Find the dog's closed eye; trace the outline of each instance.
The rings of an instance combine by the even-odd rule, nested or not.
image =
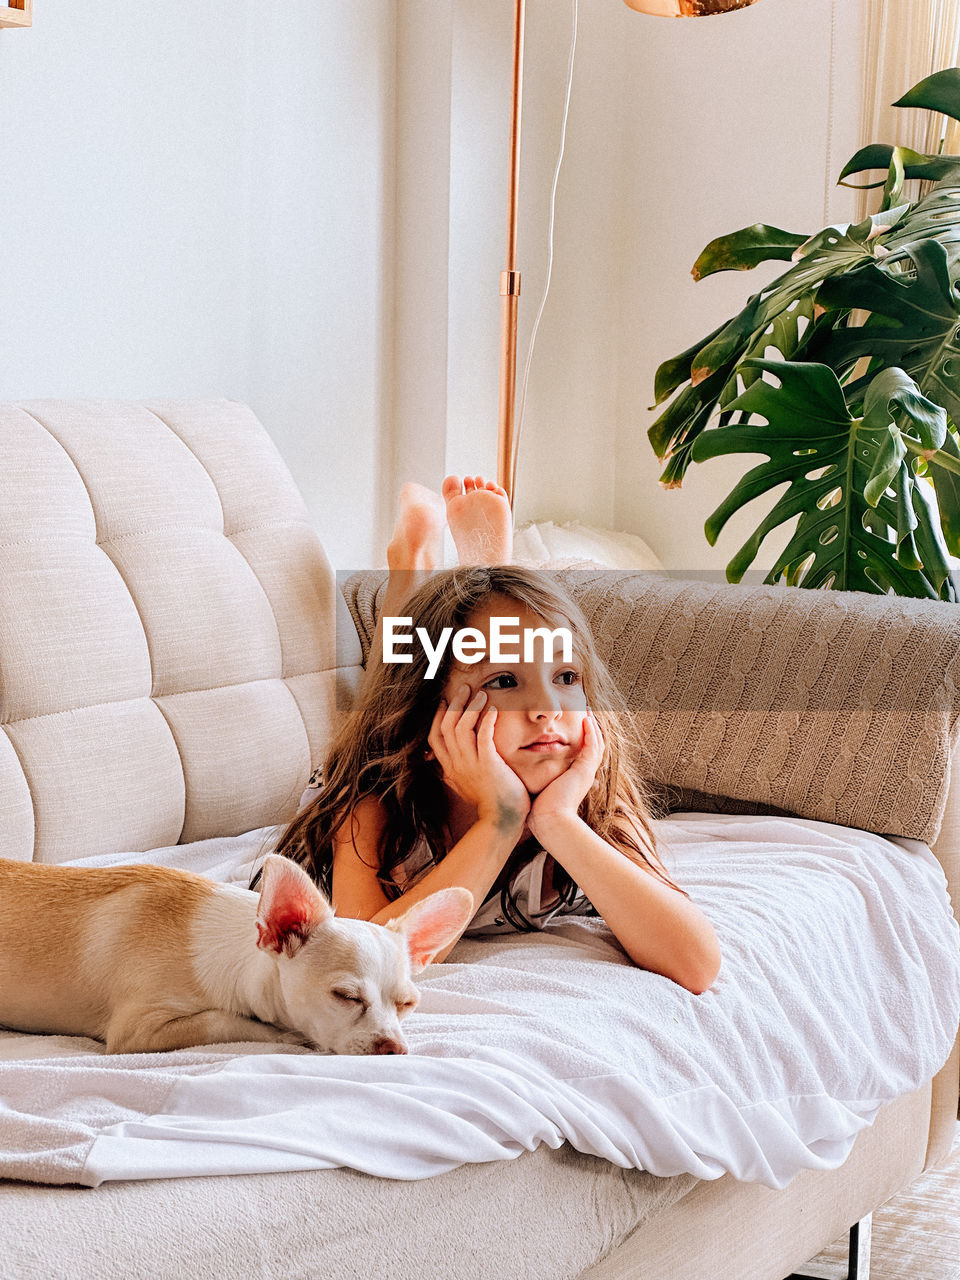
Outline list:
[[[336,999],[345,1003],[357,1004],[365,1013],[368,1006],[367,1002],[363,997],[352,992],[334,989],[331,993]]]

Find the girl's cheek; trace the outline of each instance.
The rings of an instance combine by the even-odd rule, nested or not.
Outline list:
[[[586,695],[582,685],[578,684],[570,688],[569,694],[568,706],[577,711],[585,711],[588,705]]]
[[[515,709],[515,690],[509,689],[494,689],[489,688],[485,689],[487,696],[487,705],[495,707],[498,713],[498,720]]]
[[[516,748],[519,744],[519,739],[522,735],[522,726],[518,727],[516,722],[517,718],[510,708],[505,708],[491,697],[490,702],[497,707],[497,717],[493,733],[493,744],[498,753],[503,756]]]
[[[443,687],[441,697],[449,704],[460,689],[465,684],[469,685],[470,682],[463,673],[455,669],[449,673]]]
[[[508,734],[509,712],[505,712],[503,708],[490,698],[488,704],[497,708],[497,715],[493,733],[493,742],[495,747],[500,751],[505,741]]]

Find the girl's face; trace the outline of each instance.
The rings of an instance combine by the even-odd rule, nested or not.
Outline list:
[[[448,702],[465,683],[473,694],[482,688],[487,695],[487,704],[498,708],[493,741],[499,755],[514,769],[530,793],[536,795],[568,768],[582,746],[583,722],[587,707],[580,664],[574,651],[572,663],[563,662],[558,643],[554,649],[556,660],[543,661],[543,641],[536,638],[534,661],[523,661],[523,635],[527,629],[555,627],[514,599],[496,596],[468,617],[466,625],[478,629],[486,638],[486,657],[474,665],[454,665],[447,676],[442,695]],[[512,635],[519,631],[521,643],[502,646],[519,653],[520,661],[490,662],[490,617],[519,618],[519,625],[508,628]]]

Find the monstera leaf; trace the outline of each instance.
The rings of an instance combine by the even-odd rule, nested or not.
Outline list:
[[[765,454],[768,460],[748,472],[706,522],[707,539],[713,544],[730,516],[747,503],[786,483],[788,488],[728,565],[728,578],[738,582],[755,559],[767,534],[798,515],[798,527],[766,580],[810,586],[903,594],[931,598],[953,598],[944,543],[912,458],[939,454],[948,434],[946,412],[921,394],[915,382],[900,369],[884,370],[868,387],[863,418],[851,418],[841,385],[832,369],[823,365],[763,360],[751,362],[760,373],[773,376],[775,383],[760,376],[732,405],[746,415],[764,417],[763,424],[750,421],[701,435],[691,450],[696,462],[726,454]]]
[[[954,599],[947,555],[960,556],[960,209],[960,156],[923,155],[905,147],[876,145],[861,149],[843,170],[841,181],[880,169],[881,177],[864,185],[883,187],[880,210],[857,225],[828,227],[809,237],[759,223],[710,242],[692,269],[696,280],[724,270],[749,270],[765,260],[791,260],[786,271],[748,299],[736,316],[657,369],[655,403],[665,406],[647,434],[663,466],[661,485],[679,488],[689,466],[725,454],[758,454],[768,459],[748,472],[705,524],[706,537],[713,545],[731,514],[753,500],[780,491],[774,506],[728,565],[728,577],[738,581],[771,531],[790,521],[790,541],[768,577],[770,581]],[[952,68],[923,80],[896,105],[934,110],[960,120],[960,68]],[[911,204],[904,189],[915,178],[935,183],[924,197]]]
[[[837,328],[819,350],[819,358],[836,370],[849,365],[866,355],[887,366],[904,368],[922,388],[948,410],[954,421],[960,422],[960,371],[960,303],[944,246],[935,240],[921,240],[905,250],[913,269],[905,273],[899,264],[869,263],[859,270],[825,283],[817,295],[817,303],[840,311],[860,307],[892,322],[888,325]]]
[[[695,280],[700,280],[711,274],[726,270],[749,270],[761,262],[771,260],[791,260],[796,250],[807,241],[809,237],[785,231],[763,224],[756,225],[717,239],[704,249],[694,265],[692,273]]]
[[[841,172],[840,183],[853,174],[878,169],[889,170],[895,151],[900,153],[906,177],[939,181],[958,168],[960,156],[921,154],[907,148],[898,148],[880,144],[873,144],[858,151]],[[928,76],[910,90],[893,105],[900,107],[928,109],[960,121],[960,68],[945,69]],[[882,181],[862,185],[870,187],[884,185]]]
[[[890,256],[892,262],[907,254],[911,245],[923,240],[936,239],[946,250],[952,273],[955,279],[957,257],[960,252],[960,167],[960,157],[954,157],[954,170],[949,179],[938,183],[927,197],[914,206],[897,227],[893,229],[882,245],[882,252]]]
[[[949,432],[937,457],[927,460],[927,473],[935,491],[944,540],[952,553],[956,555],[960,544],[960,445],[954,435]],[[949,469],[943,464],[946,458],[952,459],[955,465]]]
[[[799,332],[792,330],[774,333],[775,322],[796,309],[808,309],[814,292],[827,278],[874,260],[873,240],[891,224],[890,213],[882,213],[844,231],[830,226],[794,249],[796,264],[764,290],[752,297],[736,317],[685,353],[661,366],[656,376],[657,403],[661,403],[689,378],[690,386],[674,399],[649,429],[648,436],[657,456],[669,465],[661,480],[668,488],[678,485],[691,458],[690,446],[707,424],[715,409],[738,392],[736,378],[740,362],[751,360],[759,347],[771,347],[781,338],[790,338],[778,349],[781,356],[791,358]]]
[[[871,189],[883,186],[890,180],[888,176],[891,165],[902,167],[902,178],[938,181],[954,172],[960,163],[959,157],[919,153],[909,148],[880,144],[872,144],[863,148],[854,155],[841,172],[839,184],[859,189]],[[852,175],[875,170],[883,170],[885,177],[877,181],[861,184],[849,183],[844,180]]]

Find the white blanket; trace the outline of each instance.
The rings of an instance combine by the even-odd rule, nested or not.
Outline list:
[[[346,1166],[394,1179],[424,1178],[466,1163],[516,1157],[522,1150],[563,1143],[626,1167],[712,1179],[725,1173],[780,1188],[804,1168],[835,1168],[883,1103],[920,1086],[947,1060],[960,1017],[960,949],[941,868],[928,849],[822,823],[784,819],[678,815],[657,825],[668,866],[715,923],[724,957],[715,989],[699,997],[630,963],[600,921],[568,920],[538,934],[460,942],[449,960],[421,976],[422,1003],[405,1024],[411,1051],[408,1057],[322,1057],[291,1047],[237,1046],[153,1055],[107,1056],[95,1041],[0,1034],[0,1176],[60,1183]],[[162,861],[242,884],[266,832],[246,837],[99,861]]]

